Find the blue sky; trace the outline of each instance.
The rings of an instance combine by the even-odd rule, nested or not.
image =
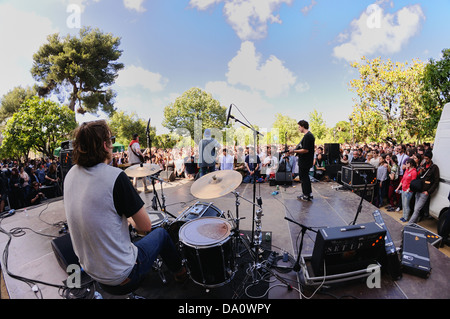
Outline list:
[[[313,110],[320,112],[329,127],[342,120],[348,120],[356,95],[350,91],[348,83],[358,75],[349,63],[363,56],[374,58],[379,56],[396,61],[440,59],[442,50],[450,47],[450,0],[421,1],[395,0],[78,0],[0,0],[0,65],[2,72],[0,79],[0,97],[16,86],[26,86],[34,83],[29,71],[32,64],[32,55],[46,40],[47,35],[58,32],[62,35],[77,34],[81,26],[90,26],[121,37],[122,61],[125,66],[113,88],[117,91],[116,108],[129,114],[133,113],[146,120],[150,117],[159,135],[168,131],[161,126],[164,108],[191,87],[198,87],[212,94],[223,106],[236,105],[253,125],[270,129],[278,112],[298,120],[307,119]],[[78,121],[91,120],[92,116],[77,116]],[[243,120],[235,110],[235,116]]]

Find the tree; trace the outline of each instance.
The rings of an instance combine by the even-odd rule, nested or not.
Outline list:
[[[109,120],[108,123],[113,133],[116,137],[116,141],[117,141],[125,145],[128,145],[132,138],[132,135],[136,133],[140,136],[140,144],[142,148],[145,148],[147,140],[147,136],[146,131],[148,122],[140,118],[134,113],[130,115],[125,114],[122,110],[118,112],[115,112]],[[152,146],[156,146],[154,141],[156,141],[156,130],[154,127],[150,127],[150,138],[152,142]]]
[[[425,68],[424,75],[423,100],[425,112],[428,114],[428,126],[435,129],[440,119],[443,108],[446,104],[450,102],[450,49],[444,49],[442,52],[443,58],[438,61],[431,59]]]
[[[278,143],[283,144],[296,144],[300,142],[300,133],[298,129],[298,125],[296,120],[287,116],[282,115],[281,113],[277,113],[276,118],[273,124],[272,129],[277,129],[278,131],[279,139]]]
[[[24,88],[19,86],[11,90],[3,96],[1,100],[0,111],[0,123],[2,123],[9,118],[16,112],[17,112],[22,104],[28,99],[36,95],[36,88],[32,87],[28,87]]]
[[[27,158],[30,150],[34,150],[42,153],[47,156],[52,157],[55,149],[59,146],[61,142],[69,138],[70,134],[77,126],[73,112],[66,106],[61,106],[55,102],[34,97],[25,101],[20,108],[7,122],[4,133],[5,138],[2,145],[3,153],[9,153],[26,157]]]
[[[425,64],[415,59],[412,63],[395,63],[390,60],[384,61],[379,58],[369,60],[363,57],[361,63],[352,63],[352,67],[359,70],[359,78],[350,82],[350,88],[358,94],[351,118],[356,137],[361,141],[382,141],[387,137],[393,138],[400,142],[407,138],[414,131],[425,131],[421,125],[423,114],[420,103],[421,97],[422,77]]]
[[[325,121],[323,120],[322,113],[317,112],[317,110],[315,110],[309,114],[310,121],[309,124],[309,129],[314,135],[317,141],[318,142],[319,142],[325,138],[327,133],[327,129]]]
[[[105,34],[97,29],[84,28],[80,30],[79,37],[67,35],[64,39],[57,34],[50,35],[47,43],[41,46],[33,56],[33,65],[31,72],[34,79],[41,83],[39,94],[42,98],[51,93],[61,93],[67,89],[70,90],[69,107],[73,112],[78,101],[78,107],[77,112],[82,113],[88,112],[96,113],[99,108],[109,115],[114,112],[114,104],[115,92],[107,88],[114,83],[119,71],[124,67],[122,63],[116,62],[123,52],[119,50],[120,37],[115,37],[111,34]]]
[[[196,120],[201,121],[201,127],[202,131],[207,128],[221,130],[225,127],[226,117],[226,112],[227,108],[220,105],[219,101],[215,100],[210,94],[198,88],[191,88],[175,100],[175,102],[165,107],[164,112],[164,119],[162,125],[167,128],[172,132],[180,128],[187,129],[193,139],[196,135],[194,131],[195,125],[194,121]]]

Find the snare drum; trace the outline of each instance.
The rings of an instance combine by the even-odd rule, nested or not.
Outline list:
[[[208,288],[212,288],[221,286],[231,281],[236,271],[235,263],[234,244],[233,246],[234,238],[231,225],[226,219],[215,217],[203,217],[186,223],[180,228],[179,235],[180,244],[182,255],[191,278],[195,283]]]
[[[153,230],[160,227],[166,228],[166,227],[168,223],[168,218],[166,213],[161,211],[151,211],[147,210],[147,214],[148,214],[152,225],[151,230]],[[136,230],[132,229],[132,235],[136,236],[137,237],[143,237],[147,235],[149,233],[145,232],[137,232]]]
[[[196,203],[188,208],[179,215],[167,228],[169,234],[174,242],[176,244],[179,240],[179,231],[182,225],[192,220],[203,217],[224,217],[224,212],[220,210],[215,206],[211,203],[196,202]]]
[[[148,211],[147,209],[147,212],[151,221],[152,226],[152,230],[159,227],[165,227],[168,222],[168,218],[166,213],[161,211]]]

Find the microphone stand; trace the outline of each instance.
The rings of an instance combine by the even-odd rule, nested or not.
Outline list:
[[[362,209],[362,206],[365,195],[366,197],[367,185],[367,174],[362,174],[358,172],[358,174],[364,178],[365,182],[365,184],[363,192],[361,195],[361,199],[359,205],[357,209],[357,212],[353,221],[350,225],[355,225],[356,223],[356,221]]]
[[[256,151],[257,153],[256,144],[256,139],[257,135],[265,136],[262,134],[254,128],[251,124],[249,125],[239,120],[229,113],[228,117],[250,129],[253,131],[254,139],[254,156],[253,154],[256,163],[257,165],[257,159],[258,157]],[[253,220],[255,220],[256,208],[256,183],[255,174],[252,179],[253,179]],[[254,238],[255,229],[254,227],[254,223],[252,223],[252,238]],[[237,108],[236,105],[232,104],[233,105]],[[250,153],[249,155],[249,160],[250,158]]]
[[[294,271],[297,272],[300,270],[300,263],[299,261],[301,254],[303,246],[304,236],[307,230],[317,233],[317,231],[313,229],[312,228],[299,223],[287,217],[285,217],[285,219],[301,227],[301,239],[298,253],[296,262],[293,268]]]

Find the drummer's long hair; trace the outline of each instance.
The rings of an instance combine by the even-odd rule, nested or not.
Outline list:
[[[73,150],[73,156],[72,154],[73,163],[85,167],[91,167],[111,159],[111,152],[107,151],[104,146],[104,142],[106,142],[108,146],[112,148],[111,135],[111,131],[105,120],[99,120],[95,121],[84,123],[74,131]]]

